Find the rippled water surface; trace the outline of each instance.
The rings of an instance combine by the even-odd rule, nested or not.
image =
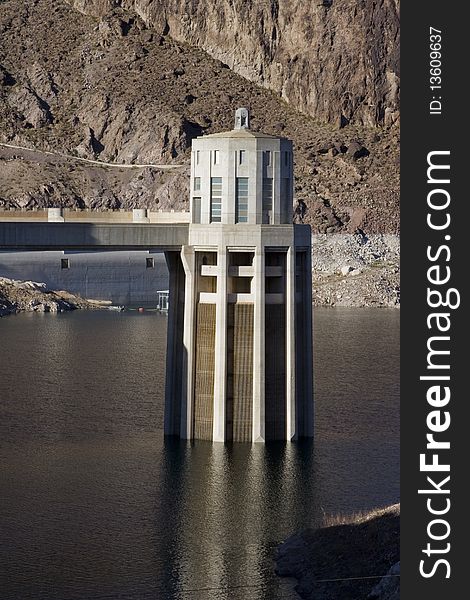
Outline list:
[[[399,311],[374,309],[320,309],[315,311],[315,371],[316,443],[254,445],[169,442],[163,440],[163,412],[166,317],[155,313],[78,312],[61,315],[21,315],[0,319],[0,598],[4,600],[147,600],[280,600],[296,598],[289,584],[274,575],[274,547],[291,533],[319,522],[324,514],[361,510],[399,501],[399,398]]]

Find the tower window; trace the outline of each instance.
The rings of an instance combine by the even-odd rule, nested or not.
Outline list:
[[[287,151],[285,151],[284,154],[284,162],[285,166],[289,166],[289,158],[290,153]]]
[[[194,191],[200,191],[201,187],[201,178],[199,177],[194,177]]]
[[[244,223],[248,222],[248,177],[236,178],[236,201],[235,205],[236,213],[236,223]]]
[[[271,222],[271,216],[273,205],[273,178],[263,178],[262,201],[262,223],[266,224]]]
[[[246,158],[246,151],[244,150],[240,150],[239,153],[239,164],[245,164]]]
[[[283,181],[283,196],[287,203],[291,202],[291,182],[290,178],[284,178]]]
[[[70,267],[70,259],[66,258],[62,258],[61,261],[61,269],[69,269]]]
[[[193,197],[193,218],[192,222],[196,224],[200,224],[201,222],[201,197]]]
[[[215,177],[211,179],[211,192],[210,215],[210,222],[222,222],[221,216],[222,194],[222,177]]]
[[[288,223],[288,218],[291,205],[292,207],[291,186],[291,178],[284,178],[282,181],[281,209],[281,223]]]
[[[196,152],[196,164],[199,165],[200,159],[200,152],[198,149]]]
[[[214,150],[213,152],[214,164],[220,164],[220,151],[218,150]]]
[[[146,260],[146,267],[147,269],[151,268],[153,269],[155,265],[154,264],[154,258],[152,257],[147,257]]]
[[[264,151],[263,154],[263,162],[264,166],[271,166],[272,156],[272,155],[271,151]]]

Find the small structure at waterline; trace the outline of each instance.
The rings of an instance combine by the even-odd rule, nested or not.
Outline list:
[[[157,308],[159,311],[167,313],[168,312],[169,302],[169,290],[161,290],[157,291]]]

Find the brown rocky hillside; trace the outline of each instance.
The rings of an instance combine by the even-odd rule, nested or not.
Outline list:
[[[190,3],[173,0],[89,0],[1,0],[0,5],[0,142],[31,148],[34,152],[0,146],[0,206],[32,208],[36,206],[141,207],[181,208],[187,205],[189,149],[194,136],[232,128],[234,108],[247,105],[251,110],[253,128],[293,139],[296,155],[296,200],[306,202],[306,220],[319,232],[354,232],[358,227],[368,233],[398,232],[398,148],[397,7],[393,0],[304,3],[273,0],[257,3],[204,0]],[[115,163],[177,164],[183,167],[171,171],[150,167],[132,170],[83,164],[72,159],[42,154],[44,150]]]
[[[118,6],[138,14],[147,25],[160,32],[204,50],[247,79],[271,89],[299,110],[325,122],[335,123],[342,119],[370,126],[392,123],[398,117],[399,87],[399,0],[235,0],[209,0],[188,2],[181,0],[68,0],[76,9],[95,16],[104,16]]]

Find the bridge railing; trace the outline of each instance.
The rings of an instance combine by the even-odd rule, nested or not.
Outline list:
[[[46,208],[33,209],[0,209],[0,222],[42,222],[103,223],[137,223],[142,224],[146,223],[167,224],[190,223],[190,211],[170,211],[141,209],[125,210],[121,209],[115,210],[110,209],[97,211],[88,209]]]

